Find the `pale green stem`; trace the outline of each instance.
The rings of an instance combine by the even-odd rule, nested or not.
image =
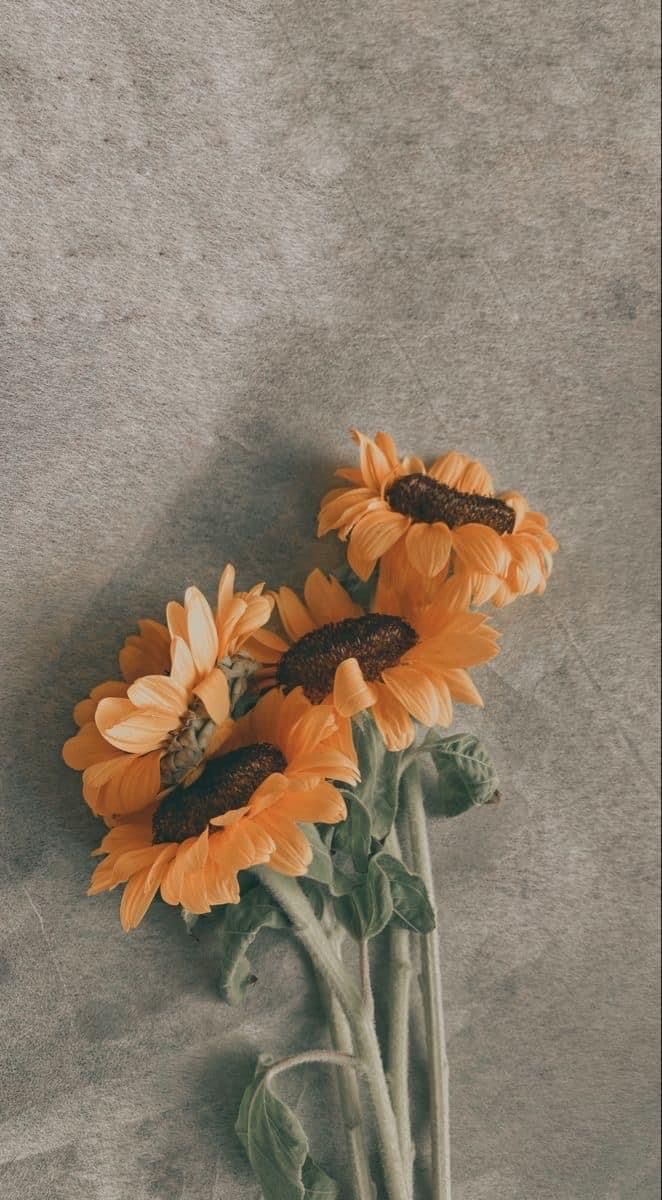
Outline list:
[[[364,1065],[375,1117],[382,1159],[387,1200],[408,1200],[408,1189],[400,1155],[398,1131],[392,1108],[375,1028],[365,1009],[362,996],[343,966],[309,902],[296,880],[271,871],[268,867],[260,867],[257,871],[260,880],[271,892],[289,918],[296,934],[309,953],[313,962],[342,1005],[350,1027],[355,1053]]]
[[[364,1134],[360,1091],[355,1072],[342,1070],[337,1073],[337,1079],[341,1108],[346,1135],[353,1181],[353,1195],[356,1200],[374,1200],[376,1193],[371,1176]],[[348,1021],[339,1002],[330,990],[324,980],[320,979],[319,986],[326,1011],[331,1040],[336,1052],[353,1057],[353,1041]]]
[[[340,1052],[334,1050],[321,1049],[301,1052],[278,1061],[269,1067],[265,1075],[265,1082],[270,1083],[273,1078],[279,1074],[302,1065],[322,1063],[356,1071],[362,1069],[363,1064],[350,1053]]]
[[[439,935],[436,927],[431,933],[421,936],[421,983],[429,1060],[429,1082],[432,1164],[432,1200],[451,1200],[450,1122],[449,1117],[449,1070],[446,1050]],[[432,867],[419,765],[415,761],[407,770],[402,782],[402,799],[408,822],[413,869],[424,881],[436,918],[437,914]]]
[[[412,1195],[413,1189],[414,1149],[411,1136],[409,1077],[410,1054],[409,1049],[410,994],[412,971],[410,948],[411,935],[408,930],[391,922],[388,929],[389,951],[388,1008],[387,1075],[400,1138],[401,1153]],[[395,857],[402,858],[398,836],[394,825],[385,842],[385,849]]]

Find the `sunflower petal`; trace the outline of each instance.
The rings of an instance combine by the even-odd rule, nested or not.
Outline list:
[[[447,565],[452,546],[452,535],[447,525],[441,521],[429,524],[417,523],[412,525],[406,535],[405,544],[410,563],[420,574],[427,578],[439,575]]]
[[[193,690],[202,702],[211,718],[217,726],[223,725],[230,713],[230,699],[227,679],[220,669],[214,668]]]
[[[209,604],[198,588],[190,587],[185,592],[185,609],[188,635],[187,639],[199,677],[204,677],[216,664],[218,652],[218,638],[215,621]]]
[[[307,633],[312,631],[315,627],[311,614],[293,590],[288,587],[282,587],[275,593],[275,597],[281,621],[289,638],[293,641],[297,641]]]
[[[359,664],[356,658],[349,658],[342,662],[335,671],[333,698],[334,706],[343,717],[351,717],[375,704],[375,693],[369,684],[365,680]]]
[[[505,539],[488,526],[476,523],[470,523],[455,528],[453,532],[453,549],[459,560],[468,570],[504,576],[509,566],[510,558]]]

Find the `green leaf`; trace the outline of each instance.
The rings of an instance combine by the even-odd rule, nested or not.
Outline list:
[[[254,1078],[244,1093],[235,1129],[259,1182],[265,1200],[337,1200],[339,1186],[310,1158],[308,1139],[296,1115],[277,1095],[266,1079],[269,1061],[263,1058],[258,1061]]]
[[[437,770],[439,790],[429,798],[432,811],[444,817],[454,817],[477,805],[481,805],[491,801],[499,785],[495,767],[486,749],[474,734],[461,734],[443,737],[434,729],[427,736],[417,752],[429,754]]]
[[[321,920],[324,914],[325,898],[326,893],[324,887],[314,880],[310,879],[306,876],[299,877],[299,885],[306,895],[317,919]]]
[[[379,864],[379,854],[370,860],[365,878],[345,894],[334,898],[334,906],[337,917],[355,940],[369,939],[377,936],[388,923],[393,913],[393,905],[389,880]]]
[[[417,875],[409,871],[403,862],[384,851],[377,855],[375,859],[389,879],[393,909],[393,922],[409,930],[419,933],[430,933],[435,927],[435,917],[424,881]]]
[[[219,960],[218,988],[222,998],[234,1006],[241,1002],[249,985],[255,981],[246,953],[261,928],[284,928],[288,921],[270,894],[260,883],[243,893],[239,904],[225,906],[221,925],[218,932]]]
[[[307,871],[307,876],[311,879],[324,884],[330,885],[333,878],[333,863],[329,849],[316,826],[312,824],[302,823],[301,828],[310,844],[313,852],[313,857]]]
[[[372,835],[379,840],[385,839],[391,828],[398,808],[398,785],[402,756],[401,752],[390,752],[385,749],[382,737],[372,717],[367,713],[359,720],[354,722],[354,734],[361,780],[354,791],[370,815]]]
[[[347,806],[347,818],[335,826],[332,846],[334,854],[347,855],[351,860],[355,871],[362,876],[366,873],[371,849],[371,820],[370,815],[358,795],[345,789],[343,793]]]

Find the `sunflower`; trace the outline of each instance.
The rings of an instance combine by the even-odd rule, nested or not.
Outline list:
[[[361,579],[368,579],[379,560],[391,580],[408,578],[430,596],[430,581],[443,581],[450,569],[466,576],[471,583],[473,601],[504,605],[520,595],[543,591],[552,568],[552,554],[559,548],[542,514],[532,511],[521,494],[511,491],[495,496],[491,477],[481,463],[457,452],[445,453],[428,467],[417,457],[400,458],[392,437],[380,431],[373,440],[355,430],[352,435],[360,448],[360,468],[342,468],[335,473],[350,485],[332,490],[323,499],[319,515],[318,536],[336,529],[341,540],[349,540],[347,562]]]
[[[106,855],[93,874],[88,894],[96,894],[126,883],[119,913],[125,931],[137,927],[159,888],[164,901],[198,914],[209,912],[213,905],[238,903],[240,893],[237,872],[267,862],[273,870],[291,876],[305,875],[313,850],[299,822],[334,824],[346,817],[346,807],[342,796],[329,778],[355,784],[359,773],[339,747],[333,709],[312,705],[298,688],[287,695],[275,688],[263,696],[251,712],[235,723],[221,753],[207,761],[204,771],[188,786],[178,786],[143,813],[116,826],[106,835],[96,853]]]
[[[216,615],[198,588],[188,588],[183,605],[172,601],[167,607],[167,627],[152,621],[139,622],[139,634],[128,638],[119,656],[124,681],[109,681],[98,686],[73,711],[80,731],[65,743],[62,754],[67,765],[83,772],[83,796],[93,811],[111,824],[119,817],[146,808],[160,792],[199,770],[205,756],[220,746],[228,726],[231,704],[237,683],[245,685],[246,675],[257,667],[251,655],[264,653],[267,662],[280,651],[277,637],[261,630],[272,613],[273,598],[262,595],[263,584],[246,593],[234,593],[234,569],[228,565],[220,578]]]
[[[400,750],[410,745],[414,737],[412,717],[426,725],[448,725],[452,719],[452,699],[479,705],[482,701],[465,668],[487,661],[497,653],[497,634],[481,614],[467,612],[471,588],[468,579],[446,579],[430,603],[419,603],[399,589],[380,586],[371,612],[360,609],[336,579],[315,569],[306,580],[303,601],[286,586],[275,595],[279,614],[291,644],[273,668],[272,680],[286,691],[299,686],[312,703],[334,706],[346,754],[351,743],[351,717],[370,707],[388,750]]]

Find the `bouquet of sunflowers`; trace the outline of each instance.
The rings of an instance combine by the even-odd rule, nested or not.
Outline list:
[[[79,730],[63,747],[66,764],[82,772],[84,800],[106,826],[89,891],[91,896],[123,885],[119,919],[126,931],[139,925],[156,896],[181,910],[188,927],[216,908],[219,990],[228,1003],[239,1003],[253,979],[246,951],[262,927],[289,927],[311,957],[327,1017],[329,1046],[310,1047],[280,1062],[261,1056],[242,1101],[236,1128],[266,1200],[333,1200],[340,1187],[312,1158],[302,1123],[278,1093],[277,1076],[306,1064],[331,1064],[336,1070],[355,1200],[414,1200],[414,1147],[411,1134],[409,1036],[414,962],[419,963],[428,1061],[431,1165],[429,1194],[436,1200],[451,1198],[448,1084],[436,911],[424,796],[430,816],[452,817],[497,799],[497,779],[488,753],[473,734],[443,734],[453,717],[453,703],[482,703],[468,671],[497,655],[498,634],[480,608],[544,591],[557,545],[543,517],[516,491],[496,493],[483,465],[457,452],[445,453],[428,467],[416,456],[400,457],[391,436],[379,432],[373,440],[355,431],[361,461],[337,472],[344,484],[324,496],[319,516],[319,536],[334,530],[347,547],[347,564],[335,579],[313,569],[300,597],[292,588],[235,590],[235,570],[228,564],[221,575],[214,609],[195,586],[166,606],[166,623],[143,619],[119,652],[120,679],[101,683],[73,711]],[[381,1044],[375,1027],[369,946],[383,937],[389,958],[386,1033]]]

